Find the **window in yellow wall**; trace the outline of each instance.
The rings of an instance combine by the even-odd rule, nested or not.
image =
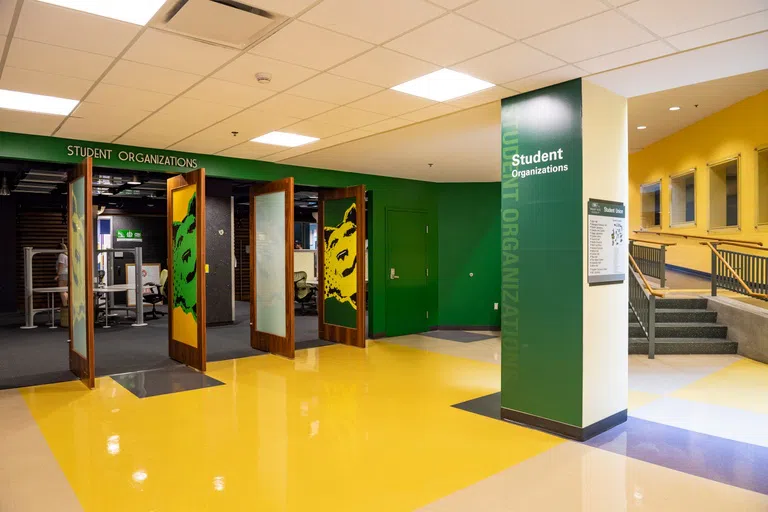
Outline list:
[[[671,177],[670,186],[670,227],[678,227],[695,224],[695,201],[696,197],[695,190],[695,168],[675,176]]]
[[[659,227],[661,224],[661,199],[660,195],[661,189],[661,180],[653,183],[645,184],[640,187],[642,208],[641,220],[643,228]]]
[[[710,219],[710,229],[721,229],[739,226],[739,189],[738,185],[739,163],[738,157],[710,165],[710,199],[709,203]]]
[[[758,224],[768,225],[768,147],[758,151],[757,157],[758,163]]]

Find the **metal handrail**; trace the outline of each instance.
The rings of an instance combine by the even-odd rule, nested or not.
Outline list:
[[[634,259],[631,254],[628,255],[630,263],[631,263],[634,269],[640,277],[647,291],[651,294],[657,297],[664,297],[665,293],[658,290],[653,289],[642,272]]]
[[[637,242],[651,244],[651,245],[666,246],[668,247],[677,245],[676,243],[658,242],[629,237],[631,238],[628,239],[632,242]]]
[[[719,245],[723,245],[736,246],[750,249],[755,250],[768,251],[768,247],[764,247],[754,246],[746,244],[739,242],[720,242]]]
[[[744,290],[745,294],[753,298],[768,300],[768,294],[756,293],[746,283],[732,266],[724,259],[715,246],[713,246],[711,242],[701,242],[701,245],[705,245],[709,247],[712,252],[721,262],[724,266],[737,280]]]
[[[729,243],[752,244],[759,246],[763,246],[763,243],[758,241],[750,241],[746,240],[730,239],[718,237],[705,236],[680,233],[674,233],[659,231],[639,230],[635,230],[634,233],[651,234],[662,236],[672,236],[686,238],[693,238],[722,243]]]

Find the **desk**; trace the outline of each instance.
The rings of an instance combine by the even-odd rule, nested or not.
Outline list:
[[[126,292],[130,290],[135,289],[135,285],[125,284],[117,284],[119,285],[114,285],[95,287],[94,290],[94,294],[97,296],[102,293],[105,297],[110,293],[114,294],[115,293]],[[105,310],[105,322],[103,328],[107,329],[111,327],[108,323],[109,311],[109,300],[107,299],[104,304]]]
[[[50,324],[49,328],[53,329],[57,328],[55,321],[55,294],[58,293],[68,292],[68,287],[64,286],[62,287],[47,287],[35,288],[31,291],[39,293],[46,293],[48,298],[48,308],[46,308],[49,313],[50,320]]]

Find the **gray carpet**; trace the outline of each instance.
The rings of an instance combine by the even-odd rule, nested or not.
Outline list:
[[[24,322],[20,316],[13,319],[4,317],[0,323],[0,389],[4,389],[75,380],[74,375],[68,370],[68,334],[66,328],[50,329],[43,325],[46,320],[44,315],[37,315],[41,326],[32,330],[23,330],[18,327]],[[155,320],[148,320],[146,327],[131,327],[130,322],[116,324],[108,330],[95,326],[96,376],[102,376],[144,370],[173,367],[179,364],[169,358],[167,336],[168,330],[167,315]],[[245,302],[236,302],[236,323],[231,325],[207,327],[207,360],[211,362],[265,354],[251,348],[249,342],[249,304]],[[331,344],[317,339],[317,316],[305,316],[296,314],[296,350]]]

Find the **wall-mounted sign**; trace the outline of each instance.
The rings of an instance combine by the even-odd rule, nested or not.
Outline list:
[[[147,164],[188,168],[194,169],[198,167],[197,159],[184,157],[136,151],[121,150],[75,145],[67,145],[67,156],[87,157],[91,157],[97,160],[101,160],[108,161],[116,158],[122,162],[133,162]]]
[[[122,229],[118,229],[116,232],[116,242],[142,242],[142,232],[138,230]]]
[[[590,199],[588,203],[588,284],[597,284],[620,283],[625,279],[627,268],[627,243],[626,206],[622,203],[610,201]]]

